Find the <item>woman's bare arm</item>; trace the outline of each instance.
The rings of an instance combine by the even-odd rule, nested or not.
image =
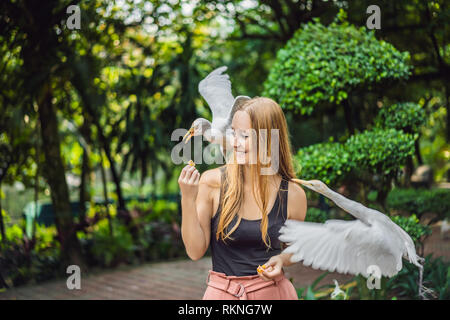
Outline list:
[[[210,232],[210,224],[213,207],[213,203],[211,195],[211,189],[208,185],[215,177],[214,170],[206,170],[201,176],[197,184],[198,192],[195,198],[191,193],[183,194],[181,203],[182,207],[182,224],[181,228],[183,241],[188,255],[192,260],[197,260],[204,256],[209,246]]]
[[[297,184],[293,182],[289,182],[288,191],[288,218],[293,220],[304,221],[306,216],[307,206],[307,200],[305,192],[302,187]],[[293,264],[290,260],[291,254],[285,254],[280,254],[283,259],[283,266],[289,266]]]

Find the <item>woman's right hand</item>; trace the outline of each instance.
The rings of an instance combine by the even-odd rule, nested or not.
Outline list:
[[[195,201],[198,193],[199,185],[200,174],[195,167],[188,164],[182,170],[179,177],[178,181],[182,195],[186,199],[191,199]]]

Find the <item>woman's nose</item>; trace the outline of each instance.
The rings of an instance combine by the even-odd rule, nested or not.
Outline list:
[[[239,141],[237,140],[239,140],[236,136],[232,136],[232,145],[235,149],[236,148],[239,146]]]
[[[234,137],[233,142],[234,140],[233,145],[233,147],[237,149],[241,149],[243,147],[243,143],[242,139],[241,139],[238,137]]]

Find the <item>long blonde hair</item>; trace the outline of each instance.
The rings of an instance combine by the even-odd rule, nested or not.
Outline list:
[[[270,129],[279,129],[279,160],[278,173],[282,179],[289,180],[296,177],[292,161],[291,146],[285,116],[280,106],[274,100],[264,97],[254,97],[238,107],[238,110],[247,112],[250,117],[252,129],[256,131],[257,150],[256,155],[256,164],[249,165],[251,169],[252,193],[262,213],[263,211],[260,227],[263,242],[270,249],[270,238],[267,233],[268,227],[268,180],[269,176],[260,174],[261,168],[270,167],[271,163],[263,165],[260,160],[260,129],[267,129],[267,152],[270,153],[271,147],[271,138]],[[226,171],[224,185],[227,187],[222,189],[221,205],[222,209],[219,220],[216,235],[217,241],[219,237],[224,241],[229,238],[234,239],[230,237],[241,221],[241,216],[238,215],[238,220],[231,230],[225,234],[226,230],[237,214],[243,201],[244,191],[243,187],[244,183],[244,164],[237,164],[235,152],[233,152],[233,160],[225,165]],[[258,196],[256,196],[255,187],[258,189]]]

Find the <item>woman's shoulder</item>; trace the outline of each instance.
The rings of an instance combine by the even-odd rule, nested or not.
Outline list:
[[[307,205],[307,201],[306,194],[303,188],[298,184],[292,181],[289,181],[288,188],[288,215],[289,219],[293,219],[297,220],[304,221],[306,215]]]
[[[300,197],[306,196],[304,189],[297,183],[293,181],[288,181],[288,184],[289,192],[294,194],[294,196],[302,196]]]
[[[223,170],[224,166],[220,167],[206,170],[201,175],[199,183],[204,183],[210,186],[211,187],[220,187],[222,170]]]

